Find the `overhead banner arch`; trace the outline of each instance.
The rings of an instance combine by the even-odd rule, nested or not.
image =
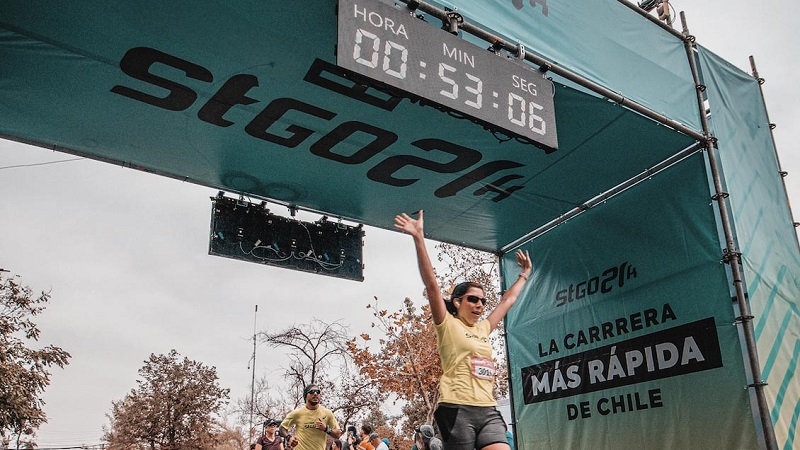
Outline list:
[[[0,4],[0,58],[4,61],[0,106],[0,134],[5,137],[276,202],[322,212],[387,229],[397,209],[431,211],[428,229],[432,238],[495,252],[595,195],[642,172],[694,143],[694,139],[557,77],[539,82],[539,91],[552,94],[559,137],[558,151],[548,153],[412,99],[394,96],[353,82],[336,65],[337,33],[336,1],[248,2],[222,5],[216,2],[140,2],[125,4],[82,2],[61,5],[45,2],[11,1]],[[669,71],[648,63],[641,75],[653,80],[670,78]],[[425,21],[442,34],[440,20],[425,15]],[[491,16],[503,17],[505,5],[499,3]],[[459,71],[462,93],[470,80]],[[533,77],[539,69],[527,63]]]
[[[397,211],[425,210],[429,238],[505,255],[518,246],[533,250],[538,281],[508,322],[513,401],[520,448],[595,443],[623,448],[644,443],[743,447],[772,442],[772,429],[757,420],[767,412],[781,445],[793,445],[799,406],[793,367],[800,347],[782,344],[797,333],[797,243],[757,82],[673,30],[658,26],[625,0],[437,1],[429,5],[455,13],[453,35],[433,14],[416,11],[426,37],[461,38],[476,51],[511,60],[529,74],[485,92],[498,110],[480,120],[425,98],[428,92],[406,92],[364,79],[336,63],[341,54],[336,1],[261,2],[53,2],[12,0],[0,4],[0,136],[296,208],[300,208],[387,229]],[[526,125],[535,110],[513,111],[506,89],[551,96],[557,141],[534,146],[491,126],[503,113]],[[478,77],[508,75],[485,66],[470,74],[471,59],[456,51],[438,55],[436,70],[415,72],[447,83],[453,99],[478,105]],[[570,367],[572,356],[595,363],[591,388],[552,385],[545,401],[523,391],[539,371]],[[717,424],[682,426],[674,415],[678,403],[692,404],[691,417],[721,415]],[[459,29],[459,18],[497,38],[489,43]],[[357,7],[387,6],[410,14],[404,1],[363,0]],[[350,25],[378,36],[376,28],[391,29],[383,18]],[[764,389],[762,376],[768,380],[766,406],[752,396],[752,388]],[[499,38],[515,44],[516,52],[493,48]],[[718,389],[730,395],[711,398],[701,389]],[[646,423],[646,432],[630,434],[629,427]],[[625,366],[609,366],[624,350]],[[718,146],[709,145],[705,132],[716,135]],[[735,273],[741,252],[742,280]],[[398,28],[388,30],[404,40]]]

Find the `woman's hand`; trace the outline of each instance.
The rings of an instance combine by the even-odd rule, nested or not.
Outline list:
[[[395,216],[394,223],[395,228],[399,229],[413,236],[417,236],[424,237],[423,224],[423,211],[419,210],[419,219],[414,219],[405,213]]]
[[[522,272],[526,277],[529,276],[532,268],[532,263],[528,251],[522,252],[521,250],[517,250],[515,254],[518,266],[522,269]]]

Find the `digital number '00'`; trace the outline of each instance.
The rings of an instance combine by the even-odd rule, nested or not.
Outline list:
[[[354,61],[371,68],[377,68],[380,54],[380,40],[375,34],[359,28],[356,33],[353,54]],[[403,46],[392,41],[386,40],[384,48],[384,54],[382,68],[384,72],[399,79],[404,79],[406,75],[408,54],[408,50]],[[391,54],[394,48],[400,52],[400,65],[399,70],[390,70]],[[372,51],[369,59],[363,57],[362,43],[364,45],[364,38],[372,39]]]

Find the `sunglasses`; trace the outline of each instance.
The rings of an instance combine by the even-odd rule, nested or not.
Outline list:
[[[466,296],[462,296],[462,298],[464,298],[469,302],[475,304],[479,302],[483,305],[485,306],[487,302],[487,299],[473,295],[470,295]]]
[[[313,389],[308,391],[308,394],[315,395],[317,395],[321,393],[322,392],[318,389]]]

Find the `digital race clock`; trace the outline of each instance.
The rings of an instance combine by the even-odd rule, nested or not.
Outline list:
[[[557,149],[557,142],[552,83],[540,72],[522,63],[479,47],[417,18],[410,9],[393,7],[376,0],[339,0],[337,62],[339,66],[364,76],[431,101],[532,141],[550,151]]]

